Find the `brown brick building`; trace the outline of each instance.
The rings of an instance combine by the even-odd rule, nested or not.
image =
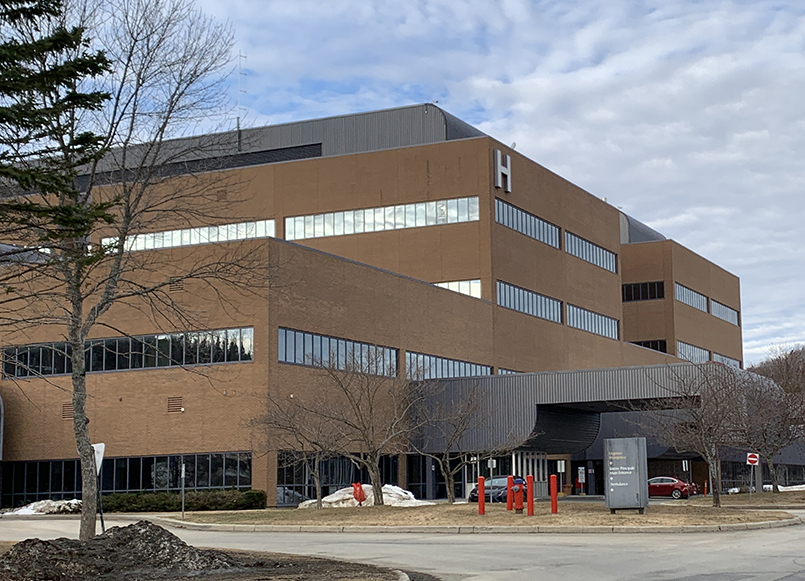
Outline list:
[[[309,351],[326,340],[383,347],[404,375],[416,364],[428,378],[660,364],[684,359],[742,364],[739,280],[729,273],[485,134],[429,104],[411,107],[254,129],[221,137],[229,144],[213,174],[230,182],[223,207],[233,215],[214,224],[166,224],[162,231],[146,232],[129,241],[130,252],[165,258],[165,275],[196,255],[232,243],[263,253],[274,267],[271,287],[259,296],[232,297],[223,305],[209,289],[190,283],[176,290],[176,298],[203,314],[204,327],[170,328],[122,305],[111,310],[87,347],[89,411],[93,441],[106,443],[103,490],[175,490],[180,462],[189,465],[189,487],[250,487],[268,490],[270,505],[279,502],[274,491],[297,478],[248,422],[264,408],[266,391],[311,390],[317,382]],[[43,327],[3,336],[4,364],[0,390],[4,411],[1,503],[6,506],[45,497],[72,496],[78,488],[67,370],[59,330]],[[388,479],[407,486],[419,481],[417,459],[391,458],[384,467]]]

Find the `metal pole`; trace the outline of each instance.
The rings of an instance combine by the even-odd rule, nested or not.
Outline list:
[[[105,527],[103,515],[102,501],[101,488],[101,475],[99,471],[97,478],[97,494],[98,506],[100,517],[101,528],[103,534],[105,531]],[[102,473],[102,467],[101,470]]]
[[[181,519],[184,520],[185,518],[185,464],[186,463],[182,462],[181,471]]]

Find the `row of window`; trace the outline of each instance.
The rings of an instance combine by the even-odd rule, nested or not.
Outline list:
[[[558,300],[497,280],[497,304],[503,307],[561,324],[562,320],[562,302]]]
[[[570,254],[614,273],[617,273],[617,255],[610,251],[587,240],[565,230],[565,249]]]
[[[713,352],[712,355],[712,360],[729,366],[740,368],[742,363],[738,360]]]
[[[556,248],[560,249],[560,231],[559,227],[500,199],[495,199],[495,218],[497,222],[518,232]],[[617,254],[565,230],[565,249],[569,254],[615,273],[617,272]]]
[[[146,492],[176,490],[180,488],[181,466],[185,467],[185,489],[236,488],[251,488],[252,459],[251,452],[228,452],[222,453],[116,458],[107,458],[103,460],[100,480],[102,493],[121,492]],[[81,473],[78,459],[48,461],[2,462],[2,508],[15,507],[39,500],[81,497]]]
[[[86,372],[117,371],[188,365],[250,361],[253,359],[253,327],[232,329],[87,340],[84,351]],[[49,343],[10,347],[3,350],[3,373],[5,377],[21,377],[58,375],[72,373],[71,346],[64,342]]]
[[[675,298],[676,300],[693,307],[706,313],[708,312],[708,298],[704,295],[685,286],[677,282],[675,285]]]
[[[398,350],[371,344],[284,328],[279,328],[279,338],[278,357],[280,362],[315,367],[331,367],[337,369],[390,377],[396,377],[398,372]]]
[[[619,339],[619,320],[569,304],[567,306],[567,322],[568,326],[593,333],[598,335],[617,340]]]
[[[503,368],[498,368],[497,373],[499,375],[503,375],[516,374],[521,373],[521,372]]]
[[[474,280],[455,281],[435,283],[436,286],[450,290],[476,298],[481,298],[481,281],[478,279]]]
[[[740,368],[742,363],[738,360],[713,352],[707,350],[681,341],[677,341],[677,357],[683,359],[696,363],[706,362],[711,360],[717,362],[727,365]]]
[[[647,341],[636,341],[630,342],[633,344],[660,352],[667,353],[667,340],[649,340]]]
[[[200,227],[139,234],[127,238],[125,244],[125,251],[137,251],[168,248],[251,239],[275,237],[275,220],[261,220],[259,221]],[[102,239],[102,244],[106,246],[115,244],[117,239],[112,237]]]
[[[704,312],[708,312],[718,318],[737,326],[741,325],[740,324],[738,311],[693,290],[678,283],[675,283],[675,299]]]
[[[408,380],[442,379],[488,375],[492,375],[492,368],[489,366],[463,361],[450,359],[433,355],[411,352],[406,352],[406,374]]]
[[[634,283],[622,284],[622,298],[623,302],[638,301],[660,299],[664,299],[664,281],[655,281],[657,282]]]
[[[727,306],[712,299],[710,300],[711,314],[721,319],[734,325],[739,326],[739,312]]]
[[[502,281],[497,281],[497,304],[503,307],[561,324],[562,320],[562,302],[560,301]],[[619,320],[569,304],[567,304],[567,322],[568,326],[613,339],[619,339]]]
[[[513,205],[496,198],[495,203],[495,216],[496,222],[532,238],[558,249],[560,248],[560,231],[559,227]]]
[[[677,341],[677,357],[695,363],[702,363],[710,360],[710,352],[707,350],[681,341]]]
[[[354,234],[474,221],[479,219],[478,196],[354,210],[285,218],[285,240],[294,240]]]

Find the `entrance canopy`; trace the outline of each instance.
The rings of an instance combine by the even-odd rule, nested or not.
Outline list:
[[[586,449],[595,439],[598,433],[601,413],[630,411],[660,405],[672,409],[680,396],[680,385],[713,373],[747,373],[716,363],[699,364],[679,363],[678,364],[500,375],[444,380],[440,380],[440,387],[432,397],[432,404],[446,410],[469,398],[477,398],[479,411],[475,427],[468,432],[455,449],[466,451],[509,449],[533,450],[550,453],[574,453]],[[443,448],[444,440],[440,434],[448,430],[430,429],[424,434],[425,446],[435,452]]]

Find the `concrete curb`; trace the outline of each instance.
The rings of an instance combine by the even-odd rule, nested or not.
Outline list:
[[[778,528],[803,524],[803,519],[799,517],[775,521],[764,521],[748,523],[672,526],[571,526],[549,525],[497,526],[346,526],[331,525],[327,526],[311,525],[217,525],[205,523],[195,523],[163,517],[152,517],[141,517],[156,523],[179,529],[231,532],[275,532],[292,533],[297,532],[320,533],[401,533],[424,534],[532,534],[536,533],[551,534],[630,533],[706,533],[742,531]]]

